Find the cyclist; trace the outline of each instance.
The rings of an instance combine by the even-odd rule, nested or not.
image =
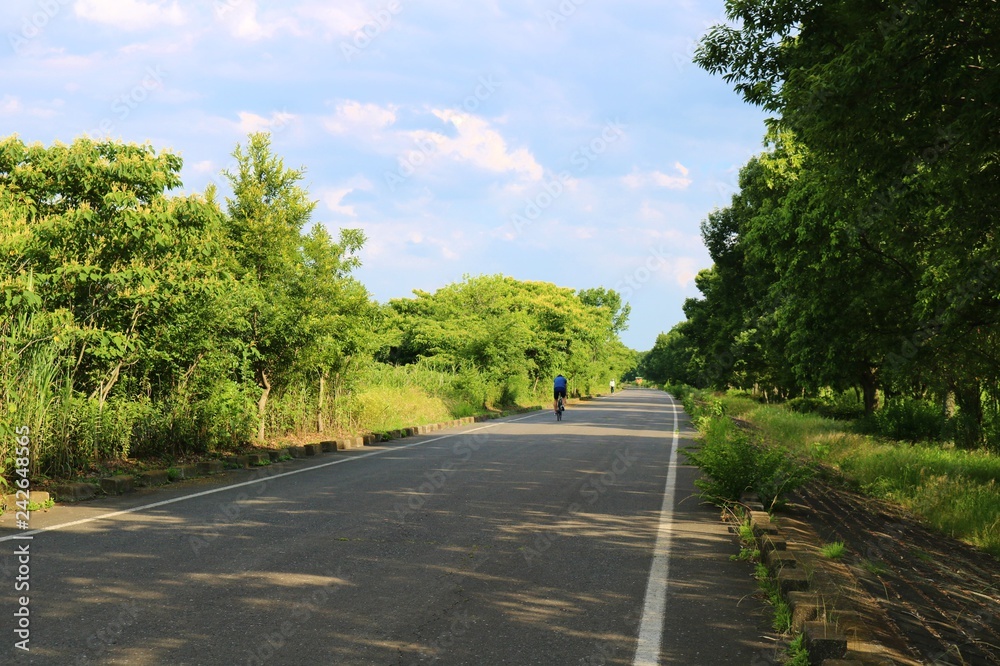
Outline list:
[[[553,406],[556,413],[558,413],[560,408],[559,401],[560,397],[565,401],[567,394],[567,380],[563,375],[559,374],[554,378],[554,402]]]
[[[615,391],[615,380],[611,378],[610,383],[610,393],[613,395]]]

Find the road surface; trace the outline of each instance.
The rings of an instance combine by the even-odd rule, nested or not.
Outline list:
[[[5,624],[2,663],[175,665],[292,664],[440,665],[769,664],[766,626],[748,564],[729,561],[736,548],[714,509],[693,498],[695,472],[676,451],[692,443],[688,420],[666,393],[632,390],[571,406],[559,424],[550,412],[538,412],[407,439],[358,452],[342,452],[133,495],[35,513],[32,540],[15,540],[9,514],[0,537],[0,602]],[[20,596],[30,594],[29,653],[15,648]],[[18,549],[30,550],[30,593],[17,592]]]

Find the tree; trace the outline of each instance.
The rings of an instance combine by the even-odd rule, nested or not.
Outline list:
[[[344,230],[336,243],[320,225],[314,226],[307,236],[302,233],[316,206],[299,184],[305,172],[285,167],[283,161],[272,153],[268,134],[251,134],[246,147],[238,146],[233,154],[237,164],[234,171],[225,173],[233,189],[233,198],[227,198],[228,210],[227,228],[229,243],[235,256],[246,301],[246,317],[241,335],[249,353],[249,368],[260,391],[258,439],[265,438],[267,404],[272,391],[278,384],[288,385],[304,372],[315,370],[319,383],[320,415],[328,373],[344,370],[354,354],[365,347],[363,330],[373,313],[366,290],[348,275],[359,264],[355,254],[366,240],[359,230]]]

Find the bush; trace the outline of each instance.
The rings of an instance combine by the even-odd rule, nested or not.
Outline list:
[[[785,496],[812,477],[812,470],[796,462],[780,449],[766,446],[735,426],[727,417],[703,417],[698,424],[704,437],[701,446],[685,448],[685,455],[704,472],[706,477],[695,482],[702,491],[702,497],[719,504],[738,501],[745,492],[755,492],[766,507],[773,508],[782,504]]]
[[[821,411],[827,404],[823,399],[815,398],[799,397],[788,401],[785,403],[788,408],[798,413],[816,413]]]
[[[947,422],[939,407],[923,400],[905,397],[894,399],[887,403],[884,407],[862,421],[861,425],[864,430],[892,439],[911,442],[940,440],[945,432]]]
[[[789,400],[784,404],[790,409],[798,413],[813,413],[828,418],[839,420],[851,420],[861,418],[864,413],[864,406],[855,397],[843,392],[842,394],[825,397],[800,397]]]

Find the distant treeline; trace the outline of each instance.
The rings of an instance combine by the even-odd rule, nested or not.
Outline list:
[[[733,386],[784,397],[816,395],[822,389],[856,389],[866,413],[907,400],[930,401],[949,422],[955,442],[966,447],[1000,443],[1000,80],[1000,14],[993,0],[929,0],[893,2],[805,0],[728,1],[725,5],[735,26],[716,26],[703,38],[694,60],[707,71],[722,74],[748,102],[771,112],[765,152],[750,160],[739,173],[739,191],[728,206],[709,215],[701,230],[715,265],[696,278],[703,297],[686,301],[687,320],[659,338],[639,370],[650,377],[702,386]]]
[[[233,194],[220,203],[213,185],[200,195],[175,195],[182,163],[178,155],[147,146],[80,139],[69,145],[26,145],[15,136],[0,141],[0,476],[10,476],[14,428],[30,426],[35,474],[69,474],[104,460],[140,455],[171,455],[229,449],[287,434],[367,428],[397,419],[439,415],[441,411],[459,415],[542,398],[554,373],[565,373],[579,391],[591,390],[634,365],[634,355],[618,339],[630,311],[616,292],[599,288],[579,291],[501,276],[473,277],[435,292],[379,305],[353,275],[365,237],[359,229],[343,229],[336,238],[312,220],[315,204],[300,184],[304,171],[288,168],[272,151],[267,134],[256,134],[234,151],[235,167],[224,174]]]

